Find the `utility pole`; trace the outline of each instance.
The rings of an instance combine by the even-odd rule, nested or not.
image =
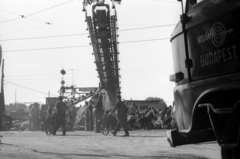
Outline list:
[[[2,70],[1,85],[0,100],[0,131],[3,130],[2,125],[3,113],[4,115],[5,110],[5,106],[4,91],[4,83],[3,85],[4,79],[4,60],[3,58],[2,65]],[[1,52],[1,45],[0,48],[0,56],[2,55]],[[1,63],[1,62],[0,60],[0,65]],[[1,56],[0,59],[1,60]]]
[[[17,107],[16,104],[17,92],[16,88],[15,91],[15,111]]]
[[[68,69],[72,71],[72,84],[74,87],[74,75],[73,71],[77,69]]]

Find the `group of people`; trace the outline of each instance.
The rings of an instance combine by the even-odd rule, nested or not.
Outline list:
[[[115,105],[111,110],[107,110],[108,114],[106,115],[113,115],[116,111],[116,115],[113,116],[117,119],[117,123],[114,130],[112,132],[115,137],[117,130],[118,132],[121,126],[125,132],[125,136],[129,136],[128,129],[142,128],[147,129],[151,128],[154,122],[159,121],[161,122],[161,128],[173,128],[172,117],[172,107],[170,106],[164,109],[158,108],[160,109],[155,109],[154,107],[150,107],[141,112],[138,111],[137,107],[134,102],[131,107],[126,107],[127,103],[123,102],[120,95],[117,95],[117,101]],[[54,127],[53,134],[56,134],[56,131],[62,126],[62,135],[66,135],[66,122],[67,120],[69,125],[73,128],[75,121],[76,115],[76,111],[74,106],[68,108],[65,102],[63,102],[63,98],[61,95],[58,102],[54,105],[53,103],[45,112],[45,107],[41,107],[40,112],[38,112],[37,105],[33,106],[30,111],[30,117],[29,124],[32,130],[39,130],[39,123],[44,122],[46,119],[54,117]],[[106,113],[102,104],[102,95],[100,94],[96,100],[85,101],[85,110],[83,115],[84,119],[84,127],[85,131],[92,131],[96,133],[101,133],[101,122],[100,122],[104,115]],[[140,127],[136,127],[137,124]],[[169,127],[163,127],[165,126],[171,126]],[[68,118],[68,120],[65,119]]]
[[[53,129],[51,133],[55,135],[57,131],[61,126],[62,128],[62,135],[66,135],[66,121],[68,121],[68,125],[70,125],[73,127],[75,123],[76,113],[75,107],[67,107],[66,103],[63,101],[63,97],[59,95],[59,99],[54,106],[54,104],[51,104],[47,111],[43,105],[39,111],[39,109],[37,104],[33,105],[30,110],[29,125],[29,129],[35,131],[41,129],[41,126],[52,124],[54,128]],[[85,126],[84,124],[85,131],[93,131],[97,133],[101,133],[101,125],[102,123],[100,122],[102,118],[104,113],[104,109],[102,103],[102,96],[100,93],[97,100],[93,101],[94,100],[86,101],[85,104],[84,118]],[[117,120],[116,129],[112,132],[115,137],[116,134],[118,130],[119,132],[120,127],[122,126],[125,132],[125,136],[129,136],[127,122],[127,108],[125,104],[121,99],[121,95],[117,95],[117,102],[115,106],[110,110],[108,115],[113,115],[116,111],[116,116]]]
[[[51,104],[47,110],[45,105],[42,106],[40,110],[37,104],[34,104],[34,105],[30,107],[29,120],[29,130],[36,131],[42,129],[43,129],[42,124],[47,121],[48,123],[49,119],[53,120],[54,118],[54,124],[56,128],[54,129],[57,129],[62,126],[63,132],[63,136],[66,132],[66,117],[68,117],[69,125],[73,126],[75,122],[76,111],[75,111],[74,107],[70,107],[68,108],[66,104],[63,100],[63,96],[59,96],[58,103],[57,101],[55,105],[53,104]]]
[[[104,113],[104,109],[102,103],[102,96],[101,93],[96,101],[91,100],[88,102],[87,100],[85,103],[85,110],[84,114],[85,122],[85,131],[93,131],[96,133],[100,133],[101,131],[101,125],[102,123],[100,122],[102,118]],[[123,128],[125,132],[125,136],[129,136],[128,128],[127,123],[127,108],[125,104],[121,99],[121,95],[117,95],[117,102],[115,106],[112,110],[109,111],[109,115],[113,115],[116,111],[117,123],[115,128],[116,129],[112,132],[115,137],[121,126]],[[56,103],[57,116],[56,119],[57,125],[54,130],[54,135],[61,125],[62,127],[63,135],[67,134],[66,133],[65,124],[66,113],[65,113],[67,108],[61,100],[61,97],[59,97],[59,102]]]
[[[88,103],[86,100],[85,105],[85,110],[84,114],[85,122],[85,131],[93,131],[97,133],[101,132],[100,131],[100,123],[98,121],[101,119],[103,110],[102,100],[102,96],[100,94],[98,98],[95,102],[92,100],[91,99]]]
[[[88,131],[93,131],[97,133],[100,133],[101,125],[101,119],[103,118],[103,114],[107,112],[110,112],[106,115],[112,115],[116,112],[117,123],[115,127],[115,130],[112,132],[115,137],[117,133],[120,129],[121,126],[124,129],[125,133],[124,137],[125,136],[129,136],[128,128],[127,123],[127,108],[125,104],[121,99],[121,95],[117,95],[117,102],[113,108],[114,109],[108,110],[103,110],[102,100],[102,96],[100,94],[95,104],[91,99],[90,102],[85,102],[86,109],[85,110],[85,130]]]
[[[171,104],[169,107],[164,108],[160,108],[156,109],[152,106],[147,108],[141,112],[138,111],[137,107],[134,102],[129,108],[128,111],[128,126],[133,129],[149,129],[153,128],[155,123],[159,124],[158,128],[173,128],[174,126],[172,115],[172,108]]]
[[[85,110],[83,115],[84,119],[84,127],[85,131],[92,131],[96,133],[101,133],[101,121],[104,115],[111,115],[116,119],[116,123],[115,128],[112,132],[115,137],[121,126],[125,132],[125,136],[129,136],[128,129],[136,129],[140,128],[147,129],[151,129],[155,122],[160,121],[161,125],[161,128],[173,128],[175,124],[174,123],[172,117],[172,107],[170,106],[163,109],[160,108],[156,109],[152,106],[148,108],[141,112],[139,112],[138,108],[134,102],[130,107],[127,107],[127,103],[122,101],[121,96],[117,94],[117,101],[115,105],[112,109],[108,110],[104,110],[102,103],[102,96],[100,93],[96,100],[85,101]],[[73,130],[75,122],[77,111],[76,107],[73,105],[67,106],[66,102],[63,101],[63,97],[59,95],[59,101],[55,105],[51,104],[47,110],[46,106],[42,106],[40,110],[36,103],[30,108],[29,119],[29,130],[37,131],[37,130],[41,129],[41,123],[47,122],[51,121],[54,127],[52,133],[55,134],[58,129],[62,126],[62,135],[66,135],[66,123]]]

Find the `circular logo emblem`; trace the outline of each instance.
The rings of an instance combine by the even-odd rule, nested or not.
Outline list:
[[[225,41],[226,37],[226,32],[225,28],[222,23],[216,23],[212,26],[211,31],[210,33],[212,38],[212,43],[217,47],[221,46]]]

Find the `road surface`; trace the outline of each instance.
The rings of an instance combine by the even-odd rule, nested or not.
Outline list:
[[[115,137],[109,133],[107,137],[99,133],[84,131],[77,131],[67,132],[67,136],[61,136],[61,132],[57,132],[57,136],[47,135],[43,132],[39,131],[31,132],[33,131],[10,131],[0,132],[3,137],[0,146],[0,158],[3,159],[128,159],[126,158],[135,159],[207,159],[220,159],[220,149],[216,142],[211,142],[198,144],[194,144],[176,147],[174,148],[170,147],[166,139],[166,130],[141,130],[137,131],[130,131],[130,137],[121,137],[124,132],[119,132]]]

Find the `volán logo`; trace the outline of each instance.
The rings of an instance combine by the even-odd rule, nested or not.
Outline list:
[[[227,33],[230,33],[234,30],[230,28],[231,29],[226,30],[223,24],[219,22],[217,23],[215,23],[211,28],[210,32],[204,32],[206,33],[202,35],[198,37],[197,36],[197,40],[199,44],[211,40],[213,44],[215,47],[219,47],[224,43],[226,39]]]
[[[215,23],[211,29],[210,35],[211,34],[212,43],[217,47],[221,46],[225,41],[226,37],[227,30],[226,32],[225,28],[222,23]]]

